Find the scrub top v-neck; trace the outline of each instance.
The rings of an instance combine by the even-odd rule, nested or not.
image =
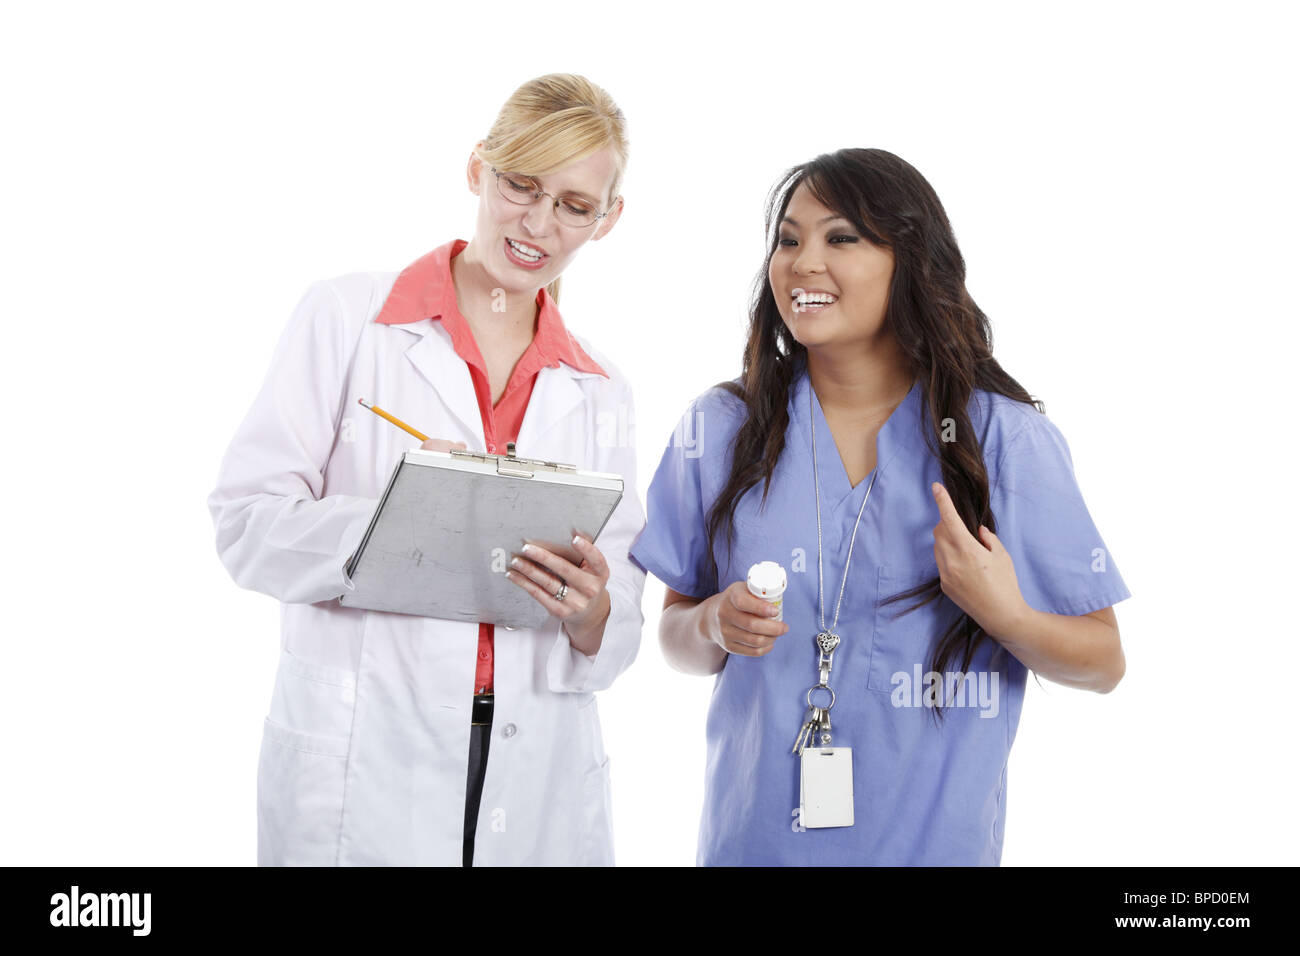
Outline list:
[[[785,444],[763,506],[761,481],[737,501],[732,548],[720,537],[713,550],[719,577],[709,575],[705,516],[728,478],[731,443],[745,416],[744,404],[721,388],[712,389],[692,402],[669,441],[647,494],[647,525],[629,552],[637,563],[678,593],[705,599],[738,580],[758,561],[776,561],[788,571],[783,616],[791,629],[761,658],[730,655],[717,676],[706,726],[707,768],[698,857],[702,865],[995,865],[1000,862],[1006,806],[1007,761],[1021,709],[1027,670],[995,642],[984,642],[966,669],[968,683],[938,725],[925,700],[932,639],[960,613],[949,599],[900,615],[907,602],[878,608],[878,601],[937,576],[932,530],[939,517],[929,486],[943,478],[924,438],[924,398],[919,380],[877,433],[877,469],[852,486],[818,401],[811,401],[820,464],[823,563],[837,591],[855,518],[869,487],[837,629],[843,640],[835,655],[834,744],[852,747],[856,824],[850,828],[803,829],[799,823],[798,761],[789,750],[806,710],[804,692],[816,679],[813,637],[817,632],[817,539],[807,370],[801,363],[790,389]],[[967,408],[988,469],[997,532],[1013,559],[1022,593],[1032,608],[1075,616],[1108,607],[1130,596],[1083,502],[1065,440],[1052,422],[1033,407],[978,390]]]

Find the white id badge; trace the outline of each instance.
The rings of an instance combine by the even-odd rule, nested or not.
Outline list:
[[[800,796],[802,825],[807,828],[847,827],[854,825],[853,779],[852,774],[852,747],[839,747],[823,748],[809,745],[801,754],[801,779]]]

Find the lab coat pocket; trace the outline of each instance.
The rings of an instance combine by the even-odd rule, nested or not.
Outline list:
[[[258,774],[258,865],[263,866],[331,866],[336,864],[342,813],[345,774],[348,750],[348,738],[308,735],[286,728],[266,718]]]
[[[578,863],[584,866],[613,866],[613,835],[609,767],[610,761],[604,751],[595,699],[593,694],[589,700],[579,705],[578,714],[588,748],[584,754],[588,768],[583,781],[583,809],[584,819],[582,849]]]
[[[612,813],[610,793],[609,758],[605,757],[601,764],[587,773],[584,783],[583,801],[585,817],[584,851],[579,864],[585,866],[613,866],[613,844]]]
[[[603,740],[596,703],[595,694],[588,693],[585,700],[581,700],[576,707],[582,740],[584,745],[583,758],[588,765],[593,766],[603,763],[606,757],[603,746]]]
[[[336,862],[357,681],[353,672],[316,663],[284,651],[281,656],[270,713],[265,722],[258,777],[259,865],[332,865]]]
[[[917,665],[925,672],[939,623],[936,602],[905,613],[903,609],[915,602],[915,598],[902,600],[888,605],[883,604],[885,599],[937,577],[937,568],[921,568],[881,565],[877,571],[877,595],[871,657],[868,673],[868,686],[870,690],[888,694],[892,692],[897,682],[896,675],[902,674],[909,681],[914,679]]]
[[[350,737],[356,693],[356,676],[351,671],[319,664],[283,651],[281,655],[269,718],[280,726],[306,735],[336,738]]]

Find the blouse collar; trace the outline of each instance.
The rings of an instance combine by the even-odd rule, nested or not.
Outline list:
[[[451,271],[451,260],[468,246],[468,241],[457,239],[435,249],[401,271],[374,321],[386,325],[408,324],[426,319],[440,320],[450,335],[454,346],[460,354],[482,359],[468,322],[459,311]],[[557,367],[560,361],[579,371],[609,376],[580,346],[565,327],[556,304],[544,286],[537,293],[537,322],[534,344],[539,366]]]

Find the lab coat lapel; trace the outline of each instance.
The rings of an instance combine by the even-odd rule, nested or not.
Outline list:
[[[481,414],[468,365],[456,353],[449,334],[440,322],[427,319],[420,322],[395,327],[419,336],[404,353],[426,381],[431,385],[450,412],[476,440],[473,450],[483,451],[485,446]],[[449,435],[430,435],[431,438],[453,438]]]
[[[564,419],[584,399],[583,391],[575,381],[576,377],[588,377],[591,373],[579,372],[561,363],[558,367],[544,367],[540,370],[520,428],[517,444],[518,454],[525,457],[539,453],[532,450],[543,438],[547,431]]]

